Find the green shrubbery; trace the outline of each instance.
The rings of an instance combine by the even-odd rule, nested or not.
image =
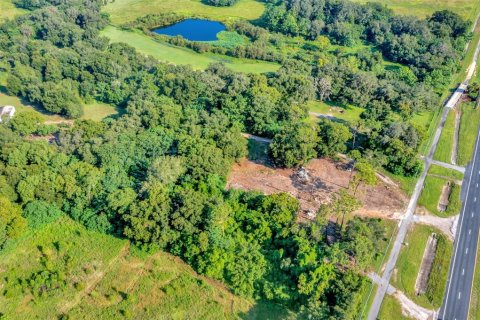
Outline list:
[[[33,228],[37,228],[45,224],[50,223],[56,220],[62,216],[63,212],[54,205],[44,201],[39,200],[35,200],[28,203],[23,210],[23,215],[27,220],[29,226]]]
[[[451,254],[451,250],[447,244],[447,240],[445,236],[441,234],[437,234],[437,244],[436,249],[435,256],[430,274],[428,280],[427,284],[426,297],[428,298],[429,302],[436,306],[441,305],[443,297],[445,282],[444,282],[447,277],[449,265]]]
[[[225,6],[231,6],[238,2],[238,0],[203,0],[204,3],[209,5],[216,6],[224,7]]]

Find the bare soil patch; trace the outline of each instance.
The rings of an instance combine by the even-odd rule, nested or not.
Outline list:
[[[425,293],[427,289],[427,286],[430,273],[431,272],[435,255],[437,243],[437,238],[435,234],[431,234],[427,241],[426,247],[424,252],[422,261],[419,273],[418,273],[415,285],[415,289],[417,296]]]
[[[234,165],[228,178],[227,188],[259,191],[268,194],[283,192],[288,193],[300,201],[301,215],[308,218],[308,213],[316,212],[321,204],[330,202],[334,193],[343,188],[348,188],[350,180],[355,173],[347,171],[345,162],[337,162],[327,159],[314,159],[302,169],[278,169],[245,159]],[[374,217],[395,219],[401,215],[408,200],[399,188],[393,184],[381,180],[373,187],[359,186],[356,196],[362,201],[363,207],[355,213],[357,214]]]
[[[445,212],[449,204],[449,199],[451,191],[451,186],[450,182],[448,182],[443,186],[441,195],[438,203],[437,208],[440,212]]]

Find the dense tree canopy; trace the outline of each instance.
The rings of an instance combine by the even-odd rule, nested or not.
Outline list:
[[[377,221],[354,219],[344,223],[344,217],[360,206],[354,196],[346,191],[339,193],[328,208],[324,207],[313,223],[297,223],[298,201],[285,193],[269,195],[225,189],[225,180],[231,165],[246,155],[246,141],[240,133],[247,132],[273,138],[269,151],[277,165],[289,167],[301,165],[318,154],[326,156],[347,152],[354,133],[359,136],[361,156],[398,174],[415,175],[421,166],[416,156],[423,135],[408,122],[413,113],[434,107],[437,98],[430,83],[441,82],[442,72],[450,68],[465,40],[466,25],[452,13],[441,12],[424,21],[396,16],[384,8],[374,5],[360,6],[344,1],[280,1],[269,8],[264,19],[269,29],[314,39],[316,43],[299,53],[302,57],[284,60],[277,73],[257,75],[236,73],[217,63],[202,71],[194,71],[190,67],[167,65],[142,55],[126,44],[111,44],[98,33],[108,22],[108,16],[100,12],[102,1],[82,0],[17,0],[17,5],[31,11],[0,26],[0,72],[8,72],[6,89],[49,111],[73,118],[80,118],[83,103],[95,100],[114,105],[122,110],[122,114],[100,122],[76,120],[71,127],[56,128],[54,144],[28,138],[49,131],[33,113],[24,113],[0,125],[0,246],[21,233],[27,224],[39,228],[65,214],[90,229],[126,238],[146,249],[160,248],[180,257],[201,273],[224,282],[237,294],[258,299],[266,299],[289,307],[308,319],[354,319],[360,310],[360,292],[365,284],[362,273],[372,261],[384,231]],[[331,99],[364,107],[360,123],[352,129],[346,124],[325,120],[316,125],[307,122],[307,102],[315,98]],[[408,65],[388,70],[376,70],[382,55],[367,51],[354,54],[325,55],[314,51],[329,41],[317,36],[325,34],[338,43],[353,44],[361,38],[379,46],[383,55]],[[285,39],[257,26],[241,23],[236,27],[249,37],[278,44]],[[359,163],[360,175],[355,183],[373,184],[373,168]],[[327,219],[335,215],[340,222],[333,243],[326,240]],[[417,45],[425,37],[428,50]]]

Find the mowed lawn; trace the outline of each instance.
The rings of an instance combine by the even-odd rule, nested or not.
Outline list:
[[[314,101],[310,101],[308,104],[308,110],[311,112],[317,113],[329,116],[343,121],[350,122],[354,122],[360,120],[360,114],[365,110],[362,108],[350,105],[346,106],[342,106],[333,102]],[[318,116],[310,115],[315,118]]]
[[[413,15],[421,17],[425,17],[432,14],[434,12],[440,10],[445,10],[447,9],[457,13],[466,19],[473,21],[478,13],[480,2],[479,0],[377,0],[377,2],[387,5],[389,7],[399,14],[409,15]],[[364,3],[373,1],[367,0],[352,0],[355,2]]]
[[[14,18],[16,16],[25,12],[25,10],[20,9],[15,7],[15,6],[11,0],[0,0],[0,22],[4,22],[7,18],[10,19]]]
[[[110,14],[112,23],[117,24],[122,24],[134,20],[139,17],[154,13],[173,12],[190,16],[203,17],[227,22],[242,19],[252,20],[257,19],[264,13],[265,6],[262,2],[254,0],[242,0],[230,7],[217,7],[203,4],[201,0],[117,0],[113,1],[109,1],[108,5],[103,10]]]
[[[440,161],[447,163],[451,163],[451,158],[453,147],[454,140],[455,122],[455,113],[452,109],[448,115],[438,143],[436,151],[434,155],[434,159]]]
[[[152,56],[160,61],[170,63],[177,65],[190,65],[194,69],[199,70],[206,69],[210,63],[223,62],[229,68],[234,71],[248,73],[262,73],[275,71],[280,67],[278,64],[260,61],[234,58],[220,55],[210,54],[200,54],[188,49],[174,46],[169,44],[158,41],[151,37],[143,34],[139,32],[125,31],[112,26],[107,26],[100,34],[107,37],[113,42],[124,42],[134,47],[140,52],[146,55]]]
[[[480,108],[475,108],[475,102],[469,103],[462,103],[461,107],[462,113],[460,125],[459,130],[459,139],[457,161],[458,164],[464,166],[470,162],[474,148],[479,128],[480,122]]]
[[[385,295],[377,319],[380,320],[412,320],[415,318],[408,317],[403,315],[402,312],[401,306],[397,299],[394,297],[389,295]]]

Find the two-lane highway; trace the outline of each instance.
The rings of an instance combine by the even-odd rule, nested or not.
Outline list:
[[[468,184],[463,186],[466,190],[465,200],[463,204],[457,231],[453,256],[451,261],[445,297],[438,318],[444,320],[466,320],[468,315],[471,293],[476,262],[476,257],[479,233],[480,229],[480,150],[479,146],[480,136],[477,136],[473,159],[469,176],[464,180]]]

